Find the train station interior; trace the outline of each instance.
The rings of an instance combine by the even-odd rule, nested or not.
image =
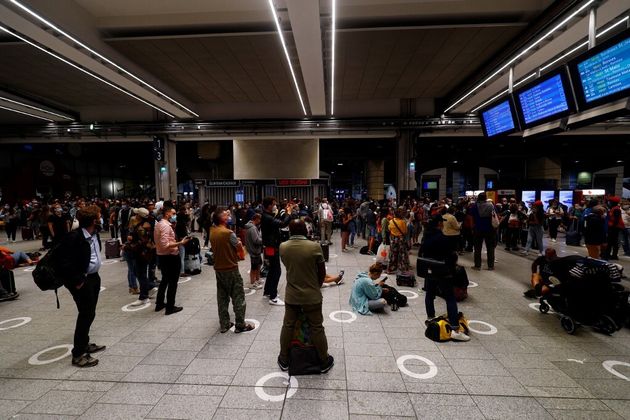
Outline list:
[[[630,111],[630,1],[621,0],[1,0],[0,15],[0,419],[298,419],[452,418],[457,419],[630,419]],[[40,278],[60,281],[57,291],[41,290]],[[315,264],[296,263],[298,246]],[[322,325],[329,357],[321,356]],[[296,328],[287,351],[284,336]],[[229,303],[230,322],[220,308]],[[301,286],[312,277],[317,288]]]

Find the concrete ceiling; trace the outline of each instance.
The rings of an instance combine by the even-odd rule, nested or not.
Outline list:
[[[302,118],[304,113],[266,0],[107,0],[18,0],[64,30],[178,102],[198,114],[200,120],[275,118]],[[477,78],[479,69],[506,49],[511,48],[534,21],[545,19],[544,11],[554,2],[550,0],[337,0],[337,38],[335,80],[335,116],[352,117],[376,116],[395,117],[401,114],[401,101],[411,100],[416,104],[411,114],[433,115],[439,112],[435,103],[467,81]],[[42,103],[79,114],[82,121],[147,120],[166,118],[146,105],[4,33],[0,40],[0,87],[28,98],[41,98]],[[330,0],[274,0],[289,54],[308,116],[330,117],[331,56]],[[48,28],[8,2],[7,6],[40,30]],[[141,98],[151,102],[150,94],[165,97],[140,84],[147,94]],[[25,119],[16,116],[14,123],[22,123]],[[191,117],[190,112],[182,111],[184,117]]]

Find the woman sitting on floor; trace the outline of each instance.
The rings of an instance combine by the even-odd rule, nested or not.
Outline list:
[[[383,267],[379,262],[370,266],[368,274],[364,272],[359,273],[353,284],[352,290],[349,303],[352,307],[353,311],[363,315],[370,315],[375,311],[383,311],[387,305],[387,301],[383,298],[383,294],[387,293],[388,289],[384,285],[384,280],[376,284],[373,282],[380,278],[383,272]]]

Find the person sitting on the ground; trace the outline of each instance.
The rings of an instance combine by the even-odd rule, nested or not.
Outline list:
[[[338,286],[344,283],[343,278],[344,274],[344,270],[340,270],[339,274],[335,276],[327,274],[326,275],[322,287],[328,287],[333,286],[333,284]]]
[[[388,291],[383,280],[375,284],[374,282],[380,278],[383,272],[383,266],[379,263],[375,263],[370,267],[368,272],[359,273],[353,284],[352,290],[349,303],[352,307],[353,311],[363,315],[371,315],[372,312],[381,311],[387,306],[387,302],[383,296]]]
[[[14,251],[6,247],[0,246],[0,266],[9,270],[22,266],[27,265],[36,265],[37,260],[32,259],[29,255],[24,252],[20,251]]]
[[[532,288],[523,293],[527,298],[536,298],[550,293],[552,282],[550,278],[554,275],[552,263],[559,258],[554,248],[546,248],[544,256],[540,256],[532,263],[532,269],[531,284]]]

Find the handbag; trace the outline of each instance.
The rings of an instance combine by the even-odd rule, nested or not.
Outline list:
[[[493,210],[491,218],[491,223],[493,228],[498,228],[500,223],[499,219],[495,211]]]

